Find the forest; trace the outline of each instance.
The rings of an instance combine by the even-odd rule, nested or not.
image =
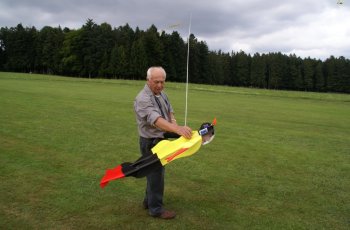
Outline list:
[[[0,27],[0,71],[36,73],[88,78],[129,79],[139,80],[145,79],[146,71],[149,66],[163,66],[167,73],[167,81],[180,82],[186,82],[188,40],[183,39],[178,32],[174,31],[170,34],[163,31],[159,32],[156,26],[152,24],[147,30],[140,30],[137,26],[134,30],[128,24],[114,28],[107,23],[96,24],[92,19],[88,19],[84,25],[78,29],[45,26],[39,30],[34,27],[24,27],[21,23],[14,27]],[[288,55],[279,52],[247,54],[243,50],[227,52],[209,50],[207,43],[196,38],[192,33],[189,38],[189,75],[190,83],[194,83],[273,89],[323,92],[333,92],[350,93],[350,60],[342,56],[338,57],[331,56],[325,60],[321,60],[310,57],[301,59],[294,54]]]

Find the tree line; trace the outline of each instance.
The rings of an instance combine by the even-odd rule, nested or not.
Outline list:
[[[28,72],[69,76],[75,77],[121,79],[145,79],[146,70],[150,66],[163,66],[167,72],[167,81],[185,82],[187,67],[187,43],[176,30],[170,34],[160,31],[152,24],[147,30],[133,29],[127,24],[114,29],[108,23],[96,24],[91,18],[79,29],[74,29],[46,26],[39,30],[34,27],[25,27],[21,24],[10,28],[4,27],[0,28],[0,71],[23,72]],[[234,52],[210,51],[205,41],[200,41],[191,33],[189,40],[189,77],[191,83],[197,83],[262,88],[327,92],[337,92],[350,93],[350,61],[343,57],[337,57],[331,56],[323,61],[312,58],[299,58],[295,54],[286,55],[279,52],[264,54],[256,53],[252,55],[241,51]]]

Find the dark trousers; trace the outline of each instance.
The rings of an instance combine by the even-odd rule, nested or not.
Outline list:
[[[164,178],[165,168],[162,166],[160,166],[147,175],[147,184],[145,196],[144,203],[148,205],[150,215],[155,216],[160,215],[163,210],[162,206],[163,206],[164,183]],[[152,154],[151,149],[162,139],[150,138],[146,138],[140,137],[140,149],[142,156],[148,156]]]

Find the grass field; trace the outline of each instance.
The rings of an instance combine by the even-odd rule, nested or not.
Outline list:
[[[135,119],[132,106],[134,98],[145,82],[120,80],[95,80],[28,74],[0,73],[0,225],[0,229],[345,229],[350,229],[350,95],[276,91],[214,86],[189,85],[189,104],[188,125],[197,130],[202,122],[211,121],[215,116],[218,121],[215,140],[191,157],[177,160],[166,167],[165,207],[178,212],[175,220],[167,221],[151,218],[141,206],[145,185],[145,179],[128,178],[112,182],[104,189],[99,188],[99,181],[107,168],[111,168],[124,161],[134,161],[139,157],[138,138]],[[178,123],[184,123],[185,84],[166,83],[166,90],[176,112]]]

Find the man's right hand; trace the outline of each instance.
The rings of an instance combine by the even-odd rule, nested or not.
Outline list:
[[[178,129],[177,127],[176,133],[188,139],[190,139],[192,136],[192,129],[190,127],[186,126],[178,126]]]
[[[189,139],[192,137],[192,130],[190,127],[186,126],[180,126],[174,123],[171,123],[161,117],[160,117],[156,120],[155,125],[163,130],[168,132],[172,132]]]

